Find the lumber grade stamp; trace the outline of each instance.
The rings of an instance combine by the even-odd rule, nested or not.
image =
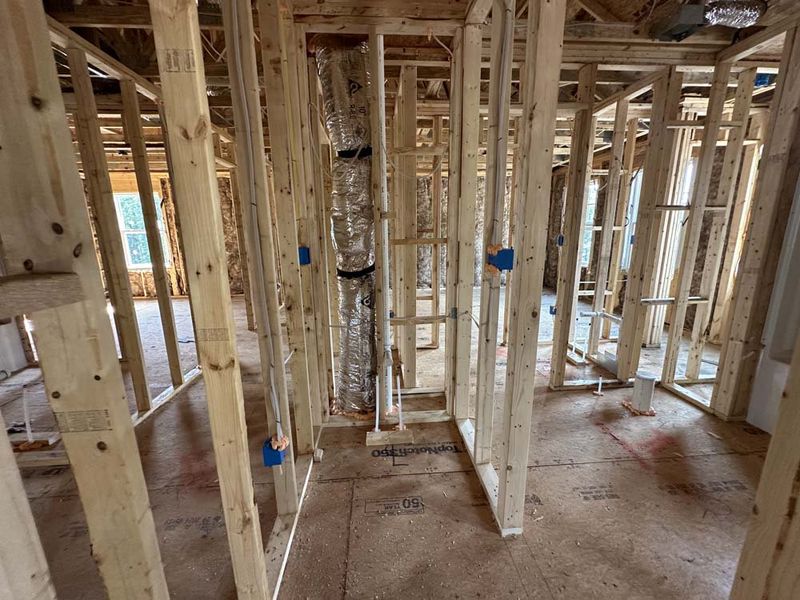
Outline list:
[[[619,495],[610,484],[606,484],[602,485],[598,485],[584,486],[573,488],[582,500],[586,501],[609,500],[620,499]]]
[[[372,516],[399,515],[412,514],[420,514],[424,513],[424,502],[422,496],[409,496],[397,498],[388,498],[369,500],[365,500],[365,514]]]

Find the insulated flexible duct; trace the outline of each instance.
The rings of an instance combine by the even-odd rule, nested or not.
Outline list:
[[[721,25],[740,29],[754,25],[761,16],[766,12],[767,4],[762,0],[712,0],[706,5],[705,14],[705,19],[708,24],[713,25]]]
[[[322,88],[326,129],[334,149],[338,153],[352,151],[370,146],[370,133],[367,63],[367,45],[362,42],[354,45],[335,36],[321,36],[315,39],[317,44],[316,57]]]
[[[335,157],[333,161],[332,176],[332,197],[331,220],[337,270],[341,272],[354,273],[367,269],[375,263],[374,242],[374,222],[370,191],[371,175],[371,157],[357,158],[347,158]]]
[[[331,221],[340,296],[340,349],[335,412],[367,412],[375,409],[375,387],[376,357],[374,291],[375,281],[374,223],[371,193],[371,159],[367,67],[367,49],[364,43],[353,44],[331,36],[317,38],[316,56],[323,96],[326,128],[336,155],[333,160]]]

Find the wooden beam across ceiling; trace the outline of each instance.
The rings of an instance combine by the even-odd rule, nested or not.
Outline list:
[[[583,8],[588,13],[597,20],[603,22],[619,22],[623,20],[618,17],[599,0],[577,0],[577,4]]]
[[[638,96],[652,88],[653,84],[667,74],[666,69],[661,69],[652,73],[640,80],[628,86],[621,91],[613,95],[594,105],[594,111],[596,115],[614,107],[619,101],[623,100],[628,101]]]
[[[718,62],[736,62],[758,53],[765,48],[771,45],[776,37],[784,35],[787,30],[796,26],[800,23],[800,11],[799,11],[764,29],[742,40],[719,52],[717,56]]]
[[[645,32],[636,28],[605,27],[580,24],[578,29],[568,28],[565,33],[564,62],[582,64],[590,62],[640,64],[702,64],[713,65],[716,52],[728,42],[718,34],[694,36],[691,43],[668,43],[650,39]],[[295,14],[295,22],[303,25],[307,33],[332,33],[365,34],[373,24],[386,36],[411,35],[424,35],[451,36],[463,22],[455,19],[420,19],[412,17],[387,17]],[[95,12],[99,7],[93,6],[90,11],[87,7],[75,7],[75,11],[51,13],[50,21],[59,22],[62,37],[71,28],[150,28],[149,16],[137,7],[115,7],[113,12],[102,10]],[[221,20],[213,16],[206,16],[200,26],[207,30],[222,30]],[[515,45],[514,65],[518,66],[524,60],[524,42],[519,39]],[[629,46],[633,40],[646,47]],[[488,39],[489,29],[484,27],[483,37]],[[390,52],[391,42],[387,39],[387,53]],[[488,43],[484,52],[488,61]],[[393,64],[387,55],[387,66]],[[446,54],[433,49],[446,59]]]
[[[374,26],[382,32],[391,35],[426,35],[430,33],[438,35],[452,35],[464,21],[463,5],[455,4],[459,13],[447,9],[447,3],[424,3],[429,6],[423,10],[403,10],[404,17],[398,16],[399,10],[380,11],[360,9],[358,14],[344,13],[319,9],[315,12],[296,3],[294,9],[294,22],[305,25],[310,33],[367,33],[370,26]],[[67,10],[52,11],[49,15],[67,27],[127,29],[152,29],[150,15],[146,6],[116,6],[80,5]],[[206,8],[199,17],[201,30],[223,31],[221,14],[211,12]],[[315,2],[310,6],[323,7],[323,3]],[[482,3],[486,0],[475,0]]]
[[[106,53],[49,15],[47,21],[51,42],[57,46],[64,49],[69,47],[81,49],[86,55],[87,62],[107,74],[111,77],[118,80],[127,79],[134,83],[137,91],[150,100],[157,102],[161,99],[161,91],[157,86]],[[224,129],[212,124],[214,131],[224,141],[234,143],[235,139]]]
[[[766,48],[775,36],[799,18],[796,13],[734,46],[738,50],[723,50],[729,42],[729,34],[718,29],[702,30],[683,43],[663,42],[650,38],[647,30],[633,22],[626,28],[618,22],[570,22],[565,30],[563,60],[566,66],[593,63],[609,65],[688,65],[713,67],[719,52],[740,52],[744,56],[757,54]],[[392,16],[384,7],[383,12],[365,9],[356,15],[320,8],[315,14],[307,2],[295,7],[294,20],[309,33],[334,33],[365,34],[373,24],[387,36],[451,36],[465,21],[454,17],[452,10],[436,13],[430,8],[423,9],[416,6],[402,17]],[[75,6],[71,11],[51,11],[49,22],[54,42],[61,46],[70,35],[80,37],[69,31],[71,27],[107,29],[139,29],[151,27],[146,7],[93,6]],[[412,59],[446,61],[450,58],[441,48],[406,48],[406,44],[401,44],[400,52],[407,52]],[[471,0],[467,19],[480,24],[485,20],[490,3],[485,0]],[[113,57],[84,48],[90,56],[90,62],[102,69],[100,63],[113,70]],[[201,16],[201,27],[207,30],[222,30],[220,16],[208,13]],[[603,15],[602,20],[611,20],[612,13],[604,12],[598,0],[585,0],[591,14]],[[513,65],[518,68],[524,58],[524,41],[516,40]],[[146,96],[156,93],[152,86],[137,81],[137,89]],[[393,66],[392,43],[390,37],[387,41],[387,66]],[[482,38],[489,40],[489,27],[482,26]],[[488,65],[488,43],[484,43],[484,53]],[[517,31],[524,31],[525,22],[520,20]],[[226,76],[225,64],[220,64],[221,76]],[[141,71],[146,77],[150,72]],[[209,70],[207,76],[215,76]]]

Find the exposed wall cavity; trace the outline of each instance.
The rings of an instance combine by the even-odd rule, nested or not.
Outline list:
[[[703,216],[703,223],[699,239],[698,251],[693,269],[692,280],[690,291],[690,295],[696,295],[700,294],[700,288],[708,246],[710,240],[713,222],[715,218],[719,218],[717,213],[706,211]],[[707,204],[711,205],[718,204],[717,198],[724,162],[725,148],[717,148],[716,150],[707,200]],[[687,309],[684,328],[692,329],[698,305],[690,305]],[[724,256],[726,241],[720,253]],[[724,236],[727,241],[727,227]],[[712,307],[714,296],[712,294]]]
[[[432,181],[430,177],[417,177],[416,211],[418,232],[420,237],[440,237],[437,233],[433,231],[432,188]],[[432,245],[417,245],[417,288],[426,288],[431,286],[432,274]]]
[[[375,276],[374,225],[371,195],[371,155],[368,95],[367,46],[362,42],[358,43],[334,36],[322,36],[316,39],[316,57],[322,89],[326,128],[336,155],[333,160],[331,221],[339,290],[340,338],[340,352],[337,373],[337,396],[333,412],[367,412],[375,409],[376,349],[374,295]]]
[[[223,231],[230,290],[232,294],[244,294],[242,271],[243,266],[240,254],[235,207],[233,202],[231,180],[227,178],[217,178],[223,224]]]
[[[417,177],[417,220],[419,237],[445,237],[447,229],[448,201],[447,195],[448,179],[443,177],[441,203],[441,231],[433,231],[432,190],[432,175]],[[486,258],[483,246],[485,202],[486,198],[485,179],[484,175],[479,175],[477,181],[477,189],[475,207],[475,256],[473,286],[481,286],[483,268]],[[417,250],[417,286],[422,289],[430,288],[432,283],[432,245],[418,245]],[[508,247],[508,230],[510,219],[511,177],[507,176],[506,181],[503,223],[503,245]],[[446,286],[446,248],[442,245],[440,255],[440,286]],[[504,271],[501,275],[501,284],[505,285],[506,274]]]
[[[168,179],[162,177],[157,188],[161,196],[160,208],[163,218],[166,243],[164,251],[169,260],[167,268],[171,296],[184,296],[188,294],[186,283],[185,266],[179,238],[178,217]],[[218,177],[218,184],[226,252],[226,260],[231,294],[244,294],[242,270],[243,266],[239,252],[239,244],[230,178]],[[157,293],[152,269],[136,269],[128,268],[128,275],[132,296],[136,298],[155,298]],[[124,182],[112,175],[112,186],[115,192],[129,192],[138,193],[138,188],[126,186]],[[96,227],[95,217],[91,206],[89,206],[93,233]],[[95,248],[98,254],[98,263],[103,267],[99,252],[99,245],[95,239]]]
[[[552,182],[546,253],[544,280],[544,286],[553,290],[557,288],[558,272],[559,248],[557,244],[558,235],[562,233],[564,204],[566,188],[566,181],[567,169],[562,169],[554,172]]]
[[[174,274],[174,282],[173,286],[179,290],[182,295],[188,294],[188,288],[185,267],[180,238],[177,210],[170,182],[168,178],[162,178],[160,182],[162,202],[162,213],[165,225],[170,253],[173,258],[171,280]]]

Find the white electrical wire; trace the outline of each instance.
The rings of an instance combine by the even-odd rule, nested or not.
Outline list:
[[[450,48],[445,44],[430,30],[429,33],[429,41],[431,38],[434,40],[443,48],[446,50],[452,60],[454,60],[454,56]]]
[[[250,126],[247,94],[242,75],[243,71],[242,65],[238,17],[238,0],[230,0],[234,33],[232,42],[234,58],[239,75],[236,79],[244,106],[245,121],[241,130],[246,135],[247,145],[247,151],[245,155],[251,202],[250,210],[251,214],[250,224],[255,242],[256,264],[263,264],[263,258],[260,242],[260,234],[258,230],[255,176],[255,158],[253,154],[253,146],[252,131]],[[275,364],[271,339],[271,333],[268,318],[262,318],[263,323],[258,323],[259,328],[264,328],[259,333],[271,341],[266,344],[270,374],[270,384],[269,395],[276,421],[276,432],[279,444],[284,436],[281,421],[281,414],[274,383]]]

